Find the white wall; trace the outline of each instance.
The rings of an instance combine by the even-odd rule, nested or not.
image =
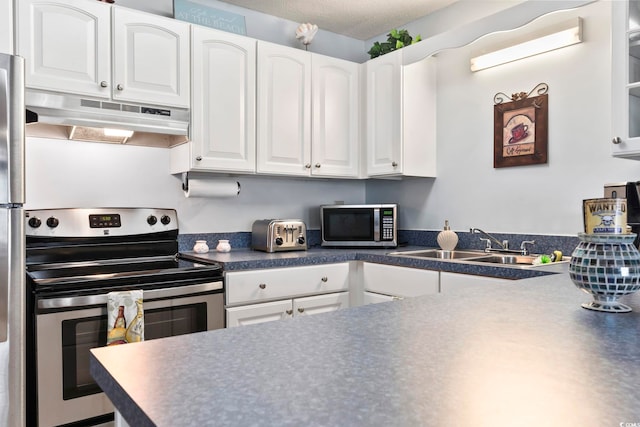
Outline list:
[[[437,132],[438,178],[428,180],[416,179],[400,182],[368,182],[367,187],[367,200],[394,200],[401,204],[402,228],[439,230],[448,218],[453,229],[467,231],[471,227],[478,227],[487,231],[574,235],[582,229],[582,199],[602,197],[604,183],[640,180],[640,162],[613,158],[610,153],[611,123],[610,1],[600,1],[573,11],[558,12],[532,23],[536,26],[580,16],[584,18],[584,43],[475,73],[469,72],[469,60],[476,52],[500,43],[513,36],[509,33],[488,36],[467,47],[438,53]],[[493,98],[496,93],[528,92],[541,82],[549,84],[548,164],[493,169]]]
[[[239,197],[214,199],[186,198],[181,189],[181,178],[169,174],[169,149],[115,145],[96,143],[82,143],[60,140],[36,138],[27,138],[26,149],[26,209],[73,207],[150,207],[173,208],[178,211],[180,233],[200,233],[250,231],[253,220],[271,218],[302,218],[310,229],[319,229],[319,205],[336,201],[359,203],[364,202],[364,184],[360,181],[320,180],[248,176],[238,176],[242,189]]]

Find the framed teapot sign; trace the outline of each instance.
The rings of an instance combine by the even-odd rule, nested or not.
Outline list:
[[[547,139],[548,133],[548,85],[541,83],[528,93],[524,92],[512,94],[509,102],[504,102],[508,96],[500,92],[494,96],[494,168],[540,164],[547,163],[548,143]],[[537,92],[537,96],[530,96]]]

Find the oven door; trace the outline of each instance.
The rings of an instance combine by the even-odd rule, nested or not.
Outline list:
[[[106,295],[92,295],[78,297],[41,299],[36,302],[40,313],[36,314],[37,342],[37,390],[39,427],[48,427],[112,414],[114,409],[109,400],[95,383],[89,372],[89,349],[106,345],[107,320]],[[216,329],[224,328],[224,314],[222,282],[209,283],[144,291],[143,297],[144,305],[145,340]],[[100,424],[105,419],[96,418],[96,424]]]

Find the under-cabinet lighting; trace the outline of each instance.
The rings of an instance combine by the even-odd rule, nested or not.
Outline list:
[[[111,128],[104,128],[104,134],[105,136],[118,137],[130,138],[133,134],[134,132],[130,130],[117,129]]]
[[[475,57],[471,59],[471,71],[477,71],[547,52],[582,42],[582,19],[579,17],[545,29],[531,35],[528,40],[508,47]]]

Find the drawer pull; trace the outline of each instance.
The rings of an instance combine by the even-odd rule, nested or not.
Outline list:
[[[259,283],[259,287],[260,289],[264,289],[266,288],[266,284],[262,283],[260,285]]]
[[[286,310],[286,314],[290,316],[293,314],[293,310]]]
[[[325,276],[321,278],[321,281],[326,283],[328,280],[329,279]]]
[[[299,313],[303,313],[305,309],[303,307],[299,307],[298,310]]]

